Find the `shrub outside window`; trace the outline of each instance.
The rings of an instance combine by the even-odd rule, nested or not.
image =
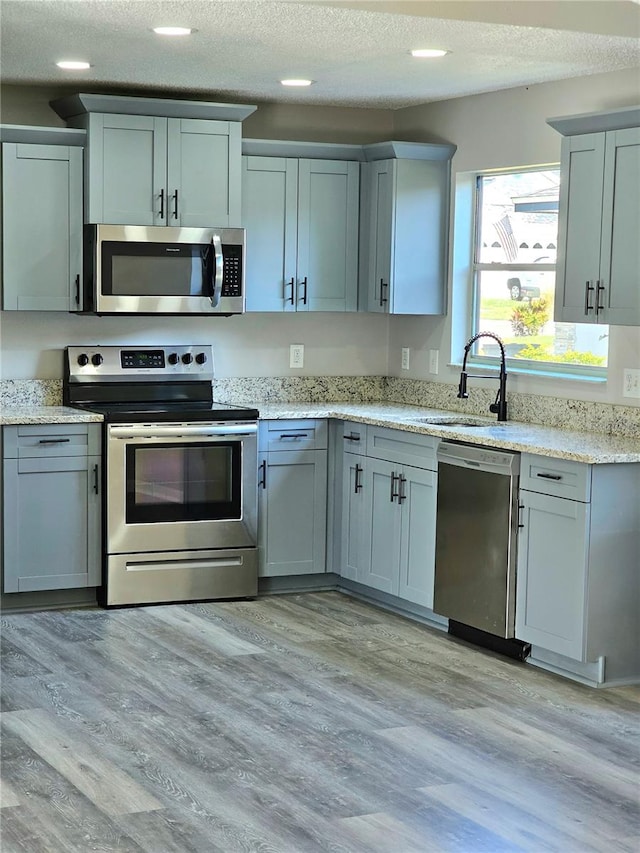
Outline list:
[[[474,262],[473,267],[472,334],[489,331],[501,336],[511,365],[540,372],[605,377],[608,351],[608,326],[603,325],[554,322],[555,274],[558,226],[559,168],[544,168],[477,175],[476,183],[476,210]],[[499,356],[498,344],[485,337],[477,342],[473,353],[475,360],[488,363]]]

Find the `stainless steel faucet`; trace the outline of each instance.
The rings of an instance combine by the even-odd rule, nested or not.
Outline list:
[[[493,375],[475,374],[467,374],[466,369],[467,358],[474,343],[481,337],[490,337],[499,343],[501,354],[501,363],[499,377],[499,387],[495,402],[488,407],[492,413],[497,414],[497,421],[507,421],[506,382],[506,361],[504,345],[501,339],[496,334],[489,332],[480,332],[472,337],[465,346],[464,355],[457,397],[463,399],[468,398],[467,383],[468,378],[494,379]]]

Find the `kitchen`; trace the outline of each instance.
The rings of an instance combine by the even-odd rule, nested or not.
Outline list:
[[[211,338],[212,320],[187,317],[92,317],[57,313],[5,311],[2,316],[2,337],[3,375],[14,387],[35,378],[48,381],[47,389],[58,391],[63,373],[63,350],[68,345],[125,345],[131,349],[167,342],[177,345],[210,342],[214,345],[215,385],[231,399],[235,381],[241,381],[244,401],[255,400],[260,409],[263,400],[286,403],[292,400],[292,391],[299,391],[298,405],[287,408],[293,420],[299,412],[310,413],[305,401],[313,400],[331,411],[335,403],[345,399],[344,389],[354,390],[347,377],[359,377],[356,390],[365,395],[362,401],[379,399],[379,388],[384,376],[402,386],[401,380],[414,380],[418,385],[404,383],[403,393],[422,395],[406,402],[421,403],[435,409],[457,409],[468,414],[489,415],[485,399],[494,396],[497,383],[479,383],[471,380],[469,403],[454,403],[465,337],[454,326],[451,315],[430,317],[390,316],[368,313],[332,314],[328,315],[297,312],[295,318],[273,313],[266,315],[248,313],[240,317],[215,318],[215,337]],[[637,70],[630,68],[587,77],[576,75],[572,78],[441,101],[394,111],[376,108],[368,109],[290,104],[264,104],[243,122],[243,138],[292,139],[362,145],[392,139],[434,143],[454,143],[457,147],[454,162],[455,173],[535,163],[553,163],[559,160],[560,135],[545,123],[548,117],[610,110],[638,103]],[[298,649],[314,650],[313,656],[304,658],[314,672],[322,673],[328,666],[335,679],[347,668],[374,666],[366,650],[378,652],[375,667],[385,673],[385,684],[390,686],[395,661],[404,656],[402,668],[424,687],[420,694],[425,702],[427,691],[434,703],[439,695],[437,674],[440,666],[434,659],[435,652],[421,649],[422,635],[418,628],[358,604],[356,611],[346,610],[338,593],[320,593],[303,600],[275,597],[264,599],[269,627],[268,637],[256,635],[261,616],[252,616],[249,604],[235,610],[232,603],[221,605],[219,611],[207,611],[208,616],[192,610],[179,617],[165,608],[156,608],[157,616],[152,615],[153,608],[145,609],[142,625],[160,641],[163,635],[182,636],[189,642],[188,655],[197,662],[207,656],[191,642],[199,636],[204,644],[202,629],[206,626],[210,643],[232,662],[238,664],[237,679],[248,688],[254,682],[262,653],[255,648],[271,647],[289,634]],[[578,429],[588,429],[624,416],[627,430],[637,429],[638,408],[633,398],[622,395],[623,370],[638,365],[638,327],[610,326],[609,369],[612,380],[605,383],[588,383],[575,380],[527,376],[510,372],[508,393],[514,420],[526,420],[520,413],[533,403],[545,424],[560,425],[575,413],[580,419]],[[379,791],[369,791],[369,797],[358,796],[359,803],[336,805],[335,818],[345,849],[398,849],[517,849],[520,844],[526,848],[521,835],[506,842],[503,837],[477,835],[447,836],[447,831],[453,832],[449,795],[455,797],[458,786],[439,768],[431,778],[411,786],[412,790],[422,787],[431,792],[426,802],[434,821],[429,831],[424,828],[429,822],[424,816],[421,825],[422,848],[409,819],[404,824],[406,836],[383,833],[402,832],[402,821],[391,819],[402,811],[397,803],[395,812]],[[113,642],[117,654],[130,661],[144,653],[138,628],[132,637],[129,651],[116,634],[130,631],[123,620],[125,611],[99,612],[99,623],[85,622],[84,611],[75,611],[68,629],[79,642],[87,641],[91,658],[98,662],[106,643]],[[48,102],[69,92],[68,85],[64,90],[59,86],[5,86],[3,90],[3,123],[64,126],[49,106]],[[489,676],[501,682],[526,678],[511,664],[485,656],[471,648],[443,645],[447,636],[434,638],[438,651],[455,648],[453,670],[461,665],[461,654],[468,651],[470,667],[484,672],[480,685],[474,688],[474,698],[463,698],[459,687],[450,698],[450,707],[456,707],[459,720],[471,719],[471,711],[489,703],[483,701]],[[414,743],[419,728],[419,742],[430,745],[433,755],[448,742],[445,727],[427,732],[424,720],[425,710],[408,715],[414,726],[406,725],[406,715],[386,713],[385,721],[378,717],[374,727],[386,730],[398,750],[405,735]],[[15,673],[28,679],[26,665],[32,659],[39,661],[42,673],[45,648],[61,630],[51,623],[51,616],[44,613],[33,618],[34,632],[22,654],[13,659]],[[583,736],[602,714],[602,701],[585,692],[585,688],[560,682],[568,707],[577,702],[582,710]],[[587,849],[605,841],[598,833],[607,834],[612,849],[611,839],[621,840],[624,836],[612,825],[614,821],[602,819],[602,807],[596,808],[596,799],[589,799],[597,819],[590,824],[595,838],[588,840],[570,835],[574,849]],[[65,658],[77,678],[82,671],[81,646],[52,647],[52,652],[56,657],[48,671],[62,673]],[[529,717],[540,712],[540,704],[550,700],[550,686],[560,683],[535,671],[529,683],[538,700],[525,704]],[[223,827],[217,829],[209,848],[196,841],[192,843],[164,840],[159,849],[234,849],[239,840],[225,839]],[[585,780],[605,761],[604,752],[589,761],[583,751],[584,743],[564,753],[564,758],[583,768]],[[171,657],[171,669],[179,676],[171,703],[182,689],[187,692],[190,707],[206,712],[205,695],[188,688],[179,672],[177,658]],[[43,722],[36,711],[29,711],[19,732],[13,728],[9,746],[18,738],[27,743]],[[132,833],[137,822],[137,842],[144,850],[144,821],[158,808],[142,797],[147,806],[137,812],[136,819],[123,820]],[[305,684],[310,696],[322,686],[322,699],[316,698],[314,704],[328,702],[335,685],[319,674],[316,684]],[[303,373],[289,368],[289,345],[293,343],[305,344]],[[274,849],[315,849],[311,840],[281,840],[279,844],[267,835]],[[317,811],[298,800],[295,808],[303,809],[299,821],[318,830]],[[491,721],[481,714],[485,747],[494,755],[498,748],[492,734]],[[471,769],[475,790],[482,785],[478,762],[467,753],[463,765]],[[480,801],[469,797],[465,819],[474,823],[483,807]],[[378,773],[389,772],[397,784],[397,792],[405,790],[391,764],[368,764]],[[265,810],[265,804],[274,793],[263,780],[268,799],[259,804],[253,799],[242,799],[248,810],[255,807],[257,816]],[[357,768],[366,767],[364,746],[360,751],[350,752],[355,781]],[[622,717],[630,713],[630,694],[626,687],[616,711]],[[12,707],[17,711],[41,707],[42,703],[25,697]],[[437,374],[429,371],[430,350],[440,351],[440,368]],[[568,828],[548,819],[548,823],[555,831],[556,847]],[[135,691],[135,702],[153,702],[146,683],[144,690]],[[410,349],[411,359],[408,371],[401,368],[401,351],[404,347]],[[552,747],[534,736],[531,748],[535,753]],[[390,631],[399,645],[394,649],[379,639]],[[513,118],[507,129],[497,138],[494,128],[504,126],[506,114]],[[357,723],[342,721],[340,729],[358,728],[364,723],[362,716]],[[416,803],[414,794],[407,812],[418,813],[425,802]],[[439,384],[448,404],[434,405]],[[432,674],[427,685],[421,661],[430,663]],[[349,659],[339,640],[346,637],[354,658]],[[233,818],[235,811],[229,802],[227,813],[234,828],[242,824]],[[513,761],[526,761],[527,753],[517,751],[510,756]],[[546,803],[537,814],[536,830],[540,832],[541,817],[548,809]],[[263,717],[263,725],[279,726],[277,717]],[[316,612],[321,626],[304,624]],[[441,819],[441,834],[434,837],[429,832],[436,832],[436,815]],[[412,765],[411,779],[418,778],[422,772],[417,765]],[[25,803],[17,796],[16,822]],[[381,842],[370,835],[376,828],[387,841]],[[255,736],[249,740],[257,754],[262,754]],[[385,762],[387,753],[381,748],[386,741],[375,738]],[[553,849],[553,831],[547,828],[546,839]],[[78,754],[87,757],[88,743],[85,739],[83,751],[78,745]],[[115,805],[112,813],[125,814],[127,808]],[[245,848],[251,849],[255,839],[244,837]],[[283,673],[276,677],[272,672],[272,683],[282,684]],[[500,702],[516,701],[508,691]],[[457,832],[472,832],[458,821]],[[326,377],[341,377],[335,387]],[[376,823],[377,812],[386,813],[386,818]],[[322,780],[312,775],[312,784],[321,785]],[[337,784],[336,767],[329,778]],[[246,825],[256,827],[259,822],[248,819]],[[294,709],[290,707],[284,719],[290,719]],[[324,751],[331,756],[331,747],[328,741]],[[40,736],[36,753],[44,747]],[[455,366],[448,367],[449,351]],[[340,623],[329,625],[330,615]],[[322,716],[311,725],[323,725]],[[314,759],[322,764],[321,757],[314,751]],[[162,643],[152,654],[161,654]],[[165,704],[164,713],[175,710]],[[340,787],[332,795],[340,799]],[[304,775],[304,762],[297,769]],[[142,738],[141,722],[136,729]],[[137,707],[142,718],[143,703]],[[472,814],[473,801],[476,805],[475,818]],[[242,797],[251,797],[248,788]],[[303,662],[298,658],[297,673]],[[331,335],[327,334],[329,315]],[[260,730],[266,743],[266,731]],[[293,786],[293,776],[286,783]],[[530,724],[526,732],[532,736]],[[65,849],[60,841],[57,849]],[[29,724],[28,714],[34,715]]]

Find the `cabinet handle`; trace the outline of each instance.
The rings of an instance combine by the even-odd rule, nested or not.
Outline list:
[[[173,215],[174,219],[178,220],[178,190],[177,187],[173,195],[174,203],[174,211]]]
[[[517,525],[518,529],[522,529],[525,525],[522,523],[521,518],[521,514],[522,512],[525,508],[523,504],[518,504],[518,521]]]
[[[605,306],[600,304],[600,297],[601,293],[604,293],[606,289],[604,285],[602,285],[600,281],[596,281],[596,289],[595,312],[597,317],[600,312],[605,311]]]
[[[294,440],[302,438],[307,438],[309,434],[303,433],[299,433],[301,434],[280,434],[280,439],[294,439]]]
[[[55,439],[40,439],[39,444],[45,445],[49,445],[66,443],[70,443],[70,438],[59,438]]]
[[[562,475],[556,475],[545,473],[537,473],[535,477],[556,481],[560,481],[563,479]]]
[[[388,302],[388,298],[384,296],[384,289],[388,287],[388,283],[384,281],[383,277],[380,280],[380,291],[379,304],[381,308]]]
[[[308,290],[308,278],[306,275],[298,287],[302,286],[303,292],[302,303],[307,306]]]
[[[403,475],[399,475],[399,486],[398,503],[401,504],[407,498],[406,494],[405,487],[407,480]]]
[[[295,280],[293,276],[289,282],[285,282],[284,286],[284,290],[283,299],[287,302],[294,306],[294,294]],[[287,287],[291,287],[290,297],[287,297],[286,292]]]
[[[164,219],[165,217],[164,206],[165,198],[165,194],[164,189],[160,189],[160,210],[159,215],[160,219]]]
[[[356,463],[355,470],[355,478],[354,493],[357,494],[361,491],[363,487],[360,481],[360,475],[363,471],[363,467]]]
[[[76,305],[80,305],[80,275],[78,274],[75,278],[75,301]]]
[[[400,481],[400,477],[394,473],[392,473],[391,476],[390,500],[393,503],[395,498],[399,497],[399,494],[396,490],[396,480]]]
[[[591,284],[590,281],[586,281],[585,286],[585,309],[584,311],[585,315],[588,315],[589,311],[593,310],[593,306],[590,303],[590,293],[593,292],[594,288]]]
[[[99,494],[99,467],[97,463],[93,467],[93,490],[95,494]]]
[[[258,487],[260,488],[266,489],[266,466],[267,464],[266,459],[259,465],[259,473],[260,471],[258,482]]]
[[[360,442],[360,435],[359,435],[352,432],[348,435],[344,435],[343,438],[345,440],[355,442]]]

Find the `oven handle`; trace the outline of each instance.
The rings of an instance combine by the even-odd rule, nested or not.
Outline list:
[[[120,426],[112,425],[108,428],[110,437],[121,439],[152,439],[174,437],[187,437],[210,436],[218,438],[248,436],[257,435],[257,423],[230,425],[226,424],[180,425],[154,425],[134,426],[124,425]]]

